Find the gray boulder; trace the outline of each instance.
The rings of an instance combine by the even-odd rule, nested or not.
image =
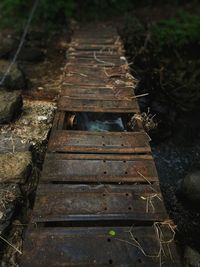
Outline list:
[[[184,257],[185,262],[185,266],[183,267],[199,267],[200,265],[200,254],[195,250],[194,250],[188,246],[187,246],[185,250]]]
[[[21,110],[23,104],[22,97],[19,91],[8,92],[4,90],[0,90],[0,124],[4,123],[8,123],[18,116],[20,114]]]
[[[0,184],[3,183],[24,183],[29,175],[31,170],[31,166],[32,158],[31,152],[17,152],[15,153],[10,153],[0,154]]]
[[[4,87],[10,90],[20,90],[25,88],[26,83],[25,78],[22,72],[18,67],[19,66],[15,63],[12,67],[3,84]],[[4,76],[10,64],[10,62],[5,60],[0,60],[0,81]]]
[[[183,181],[181,190],[183,195],[191,202],[196,203],[200,203],[200,171],[193,171],[195,172],[191,172],[187,175],[185,177]]]

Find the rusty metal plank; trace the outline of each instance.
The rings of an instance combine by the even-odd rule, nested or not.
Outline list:
[[[108,32],[112,36],[114,32],[118,32],[117,31],[116,25],[111,24],[113,23],[108,22],[104,23],[94,22],[92,23],[85,24],[83,25],[79,25],[81,26],[77,29],[76,29],[75,33],[82,32],[90,33],[92,34],[94,32],[101,31],[101,33],[104,32]]]
[[[95,66],[93,65],[102,66],[119,66],[125,64],[126,62],[123,57],[121,60],[119,56],[110,58],[109,59],[105,56],[101,56],[100,58],[94,57],[94,55],[90,56],[85,55],[79,56],[74,56],[68,55],[68,57],[67,57],[69,62],[74,64],[86,66]]]
[[[78,77],[79,76],[84,77],[91,80],[92,76],[98,76],[100,80],[101,79],[118,78],[123,78],[130,75],[127,75],[127,69],[123,67],[125,66],[113,67],[101,67],[97,65],[92,66],[88,67],[84,66],[77,66],[76,64],[72,64],[68,63],[65,68],[65,78],[70,79],[68,78],[75,76],[77,79]]]
[[[70,95],[66,94],[64,95],[60,95],[60,98],[69,99],[73,101],[74,100],[91,100],[106,101],[110,100],[111,101],[130,101],[134,98],[137,98],[132,95],[127,96],[122,94],[118,94],[121,92],[117,90],[115,92],[113,89],[112,94],[96,94],[96,95],[93,93],[86,94],[88,93],[77,94],[79,93],[73,94],[72,91]]]
[[[85,50],[79,51],[72,51],[68,50],[67,53],[67,57],[70,56],[82,57],[83,56],[89,57],[93,57],[101,60],[101,57],[107,57],[108,62],[110,58],[110,60],[111,60],[116,57],[119,57],[124,56],[124,50],[120,49],[116,51],[117,50],[112,50],[114,51],[107,49],[109,50],[99,51],[93,51],[95,50],[87,51],[83,51]]]
[[[130,183],[139,182],[144,183],[158,181],[158,178],[154,162],[151,155],[146,155],[142,156],[138,155],[134,155],[91,154],[67,154],[47,153],[44,164],[42,173],[41,182],[87,182],[98,183],[102,182],[125,183]]]
[[[112,44],[90,44],[88,43],[84,44],[70,43],[70,47],[69,47],[67,52],[69,53],[79,51],[93,51],[91,52],[98,51],[105,51],[109,52],[110,51],[115,52],[119,52],[124,51],[122,47],[123,46]]]
[[[86,39],[84,38],[76,38],[72,37],[71,42],[72,45],[75,46],[79,46],[83,44],[86,45],[84,44],[101,45],[111,45],[113,44],[118,45],[122,45],[122,42],[121,42],[119,37],[114,37],[102,38],[98,38],[90,37]]]
[[[78,58],[94,59],[96,63],[104,60],[110,62],[115,61],[119,62],[120,60],[122,61],[126,59],[118,54],[104,51],[105,52],[83,52],[79,51],[79,53],[67,53],[67,58],[69,59],[73,58],[80,59]]]
[[[112,36],[113,38],[117,38],[120,36],[117,33],[117,32],[116,28],[110,27],[102,27],[98,25],[96,26],[92,25],[84,29],[85,28],[81,28],[81,29],[75,31],[73,35],[74,38],[86,39],[89,38],[110,38]]]
[[[125,97],[129,98],[134,96],[134,89],[131,87],[95,87],[81,86],[83,87],[72,85],[63,85],[62,88],[62,90],[60,94],[60,97],[64,96],[77,97],[83,97],[83,96],[91,99],[92,98],[96,98],[96,99],[100,97],[107,97],[111,98],[112,97],[125,98]]]
[[[107,39],[111,37],[112,35],[112,38],[117,38],[115,39],[119,38],[119,36],[115,30],[111,32],[110,31],[100,30],[102,31],[98,30],[94,31],[94,30],[90,32],[86,31],[77,31],[73,34],[73,38],[78,39],[82,39],[83,41],[87,41],[85,40],[93,38],[100,39]]]
[[[52,131],[53,132],[56,130],[62,130],[64,126],[65,120],[65,113],[61,111],[56,111],[53,122]]]
[[[168,226],[161,226],[162,235],[162,240],[158,238],[158,234],[153,227],[128,227],[80,228],[43,228],[29,229],[26,235],[22,260],[20,264],[21,267],[93,267],[107,267],[112,265],[116,267],[137,267],[141,266],[150,267],[160,267],[160,260],[163,267],[180,267],[179,258],[176,251],[175,244],[171,239],[173,239],[173,235]],[[109,234],[111,230],[115,233],[114,237]],[[159,257],[161,242],[162,241],[161,257]]]
[[[48,152],[78,152],[83,153],[87,152],[92,153],[146,153],[151,152],[149,144],[149,139],[146,133],[141,131],[142,132],[102,132],[104,133],[96,132],[74,131],[69,131],[64,130],[60,131],[54,131],[54,132],[49,141],[48,148]]]
[[[121,83],[125,87],[133,83],[134,85],[135,81],[131,75],[127,73],[127,69],[123,66],[113,67],[101,67],[97,65],[89,66],[82,66],[80,65],[78,66],[74,64],[69,64],[66,66],[65,73],[66,73],[63,81],[63,85],[88,85],[96,87],[96,86],[107,87],[111,84],[112,86],[112,84],[120,86]]]
[[[61,97],[58,102],[58,109],[61,110],[65,111],[86,112],[105,112],[110,113],[108,112],[119,113],[137,113],[139,112],[139,108],[138,103],[136,99],[124,100],[115,99],[111,100],[101,99],[103,100],[87,99],[75,99],[68,97]]]
[[[159,188],[158,186],[140,185],[126,186],[102,185],[98,186],[84,185],[52,185],[44,184],[38,186],[36,199],[32,219],[32,223],[44,222],[67,221],[106,221],[104,220],[112,221],[121,220],[137,222],[163,221],[168,218]]]
[[[75,31],[73,35],[75,36],[77,34],[89,35],[93,36],[93,34],[100,35],[105,34],[109,34],[109,36],[114,36],[112,35],[117,34],[117,30],[116,27],[110,24],[109,25],[105,24],[93,23],[91,25],[91,23],[87,25],[81,25],[81,27]]]

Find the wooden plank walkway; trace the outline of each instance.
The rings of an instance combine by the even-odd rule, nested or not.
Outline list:
[[[68,57],[62,89],[58,102],[58,110],[55,116],[41,178],[38,186],[34,209],[25,237],[21,267],[106,267],[110,266],[121,267],[135,267],[139,266],[154,267],[164,267],[181,266],[175,245],[173,225],[170,221],[166,212],[159,186],[159,180],[149,144],[149,139],[140,122],[137,122],[133,131],[102,132],[84,131],[73,127],[76,121],[77,114],[97,114],[101,116],[107,114],[120,115],[125,125],[135,113],[140,113],[134,90],[136,82],[131,75],[124,56],[124,50],[116,30],[112,26],[100,24],[81,28],[74,33],[67,55]]]

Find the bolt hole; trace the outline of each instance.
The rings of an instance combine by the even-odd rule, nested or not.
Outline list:
[[[103,160],[104,163],[106,163],[106,160]]]
[[[125,159],[123,162],[126,163]]]
[[[132,206],[131,208],[129,205],[128,210],[132,210]]]
[[[140,263],[142,263],[142,259],[139,258],[138,261]]]
[[[104,207],[105,212],[107,209],[107,207]]]
[[[105,136],[102,136],[102,138],[105,138]]]
[[[126,170],[125,174],[127,175],[128,173]]]
[[[109,238],[108,237],[107,242],[111,242],[111,239]]]
[[[104,194],[103,192],[103,196],[106,196],[105,192]]]
[[[127,194],[126,192],[126,196],[129,196],[128,192]]]
[[[106,170],[105,172],[104,170],[104,174],[107,174]]]
[[[121,144],[122,148],[124,145],[125,144]]]
[[[113,264],[113,260],[111,258],[109,261],[109,264]]]
[[[105,146],[104,142],[102,145]]]

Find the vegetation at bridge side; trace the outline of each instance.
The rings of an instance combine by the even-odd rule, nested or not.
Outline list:
[[[50,25],[56,22],[59,24],[64,22],[67,17],[72,17],[75,6],[75,0],[62,0],[56,1],[40,0],[36,11],[34,15],[34,22],[40,22],[45,23]],[[15,27],[19,28],[23,26],[24,22],[26,21],[29,14],[34,1],[30,0],[1,0],[0,7],[0,27]]]
[[[119,0],[84,0],[86,1],[78,0],[60,0],[54,1],[44,0],[40,0],[37,10],[34,16],[35,21],[44,22],[49,25],[63,23],[67,18],[72,17],[78,19],[88,20],[89,19],[103,18],[110,16],[108,15],[123,12],[128,9],[132,5],[132,1],[128,0],[121,1]],[[0,7],[0,26],[16,26],[18,27],[22,25],[28,14],[34,1],[30,0],[1,0]]]
[[[165,3],[176,5],[180,4],[188,1],[180,0],[167,0],[163,1],[159,0],[96,0],[60,0],[54,1],[44,0],[40,0],[36,13],[34,17],[36,22],[45,23],[48,25],[62,24],[67,18],[72,17],[79,20],[103,19],[108,18],[115,15],[120,16],[124,15],[128,11],[132,10],[138,7],[143,7],[148,8],[154,5],[161,5]],[[32,4],[34,3],[34,0],[0,0],[0,27],[4,26],[19,27],[23,25],[25,20],[26,20]],[[195,0],[191,0],[190,2],[195,2]]]
[[[200,43],[200,15],[193,15],[183,12],[181,12],[176,18],[172,18],[167,20],[163,20],[158,23],[157,25],[152,28],[152,32],[156,43],[161,47],[181,47],[190,43]]]
[[[129,15],[125,21],[124,26],[121,30],[121,35],[124,41],[126,50],[126,54],[129,59],[130,65],[133,70],[133,75],[138,77],[139,83],[135,93],[138,95],[145,93],[150,93],[144,98],[138,99],[142,111],[153,115],[154,119],[158,126],[156,130],[149,133],[153,141],[157,143],[161,142],[164,143],[175,139],[178,146],[183,147],[199,141],[200,123],[199,117],[200,111],[200,14],[181,12],[167,18],[165,12],[159,15],[159,19],[144,19],[144,10],[138,15],[137,11],[133,15]],[[165,180],[163,190],[163,192],[167,192],[165,200],[166,207],[177,226],[179,240],[181,244],[188,244],[200,252],[199,240],[197,237],[199,233],[199,213],[192,210],[181,203],[175,196],[173,192],[177,192],[177,185],[169,186]],[[169,151],[167,145],[165,152]]]
[[[199,108],[200,104],[200,89],[199,91],[200,73],[199,69],[200,61],[198,56],[200,49],[200,15],[193,15],[186,13],[179,13],[176,17],[169,19],[163,20],[149,24],[147,23],[143,23],[138,19],[129,17],[126,22],[121,35],[124,36],[125,44],[127,50],[127,54],[134,60],[134,64],[137,69],[138,75],[142,77],[142,81],[144,90],[147,88],[156,96],[162,100],[162,98],[167,99],[172,106],[175,104],[178,109],[184,111],[191,111]]]

